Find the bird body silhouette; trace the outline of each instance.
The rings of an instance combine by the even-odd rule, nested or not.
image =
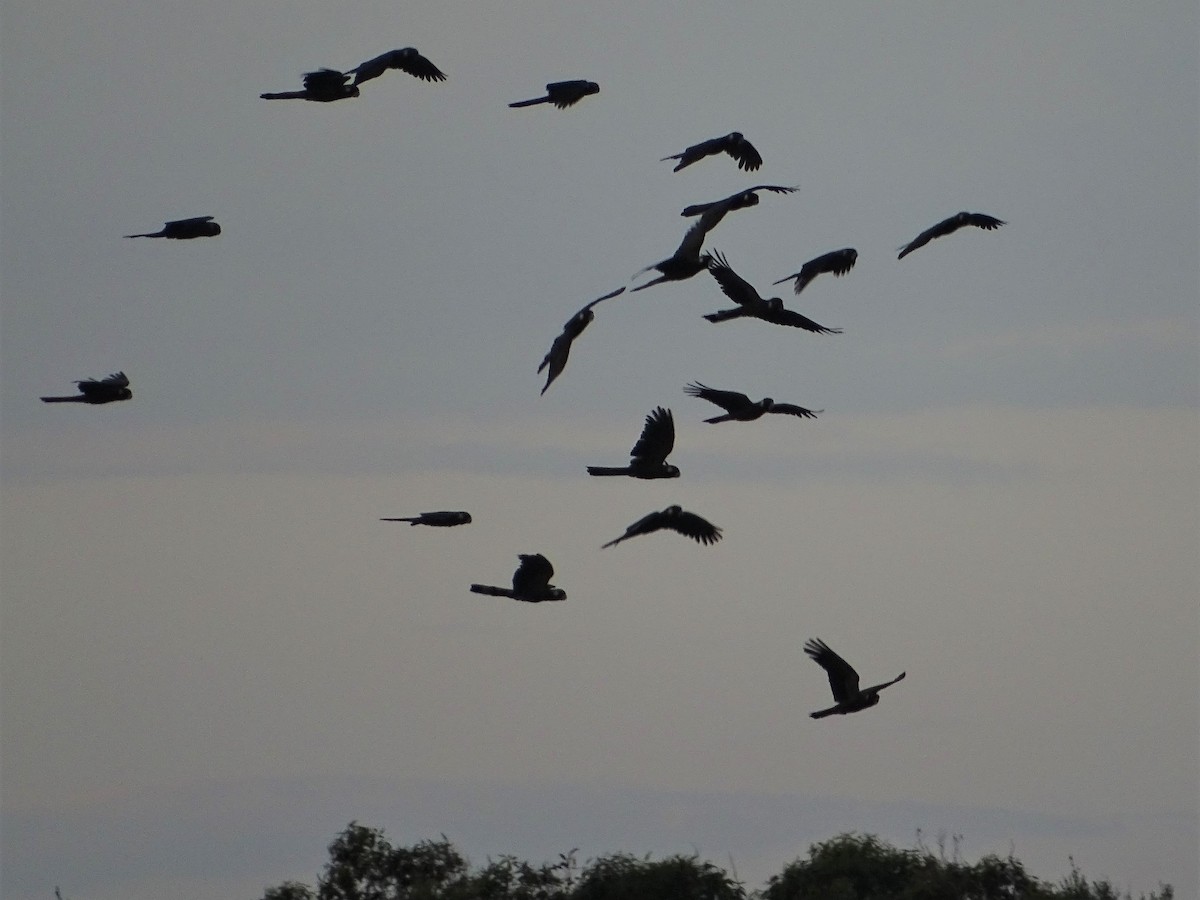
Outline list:
[[[631,460],[628,466],[616,467],[587,466],[588,474],[595,476],[626,476],[644,479],[675,478],[680,476],[680,471],[676,466],[666,463],[666,458],[673,449],[675,438],[674,420],[671,410],[659,407],[647,414],[641,435],[631,451]]]
[[[130,382],[124,372],[115,372],[100,380],[90,379],[76,381],[80,394],[70,396],[45,396],[40,398],[44,403],[81,403],[95,405],[131,399],[132,393],[129,387]]]
[[[298,99],[316,102],[331,102],[360,96],[360,91],[357,85],[348,84],[351,75],[333,69],[323,68],[303,75],[303,90],[278,93],[264,93],[259,96],[263,99]]]
[[[744,190],[717,201],[690,205],[681,212],[681,216],[688,217],[700,215],[714,207],[725,206],[726,211],[731,211],[757,205],[760,201],[757,191],[766,190],[776,193],[792,193],[798,190],[798,186],[758,185]]]
[[[855,264],[858,254],[854,248],[845,248],[826,253],[804,263],[800,271],[773,282],[773,284],[780,284],[790,279],[796,279],[793,288],[795,294],[800,294],[807,285],[819,274],[828,273],[838,276],[846,274]]]
[[[566,600],[567,596],[565,590],[551,585],[548,580],[554,575],[554,570],[548,559],[542,554],[519,554],[520,563],[514,574],[511,589],[491,585],[471,584],[470,590],[476,593],[493,596],[505,597],[525,602],[534,603]]]
[[[426,525],[436,527],[450,527],[472,523],[472,516],[467,511],[433,511],[410,517],[382,518],[381,521],[396,522],[407,522],[411,525]]]
[[[818,638],[805,642],[804,651],[826,671],[836,704],[832,707],[811,713],[811,718],[821,718],[836,714],[842,715],[864,710],[879,703],[879,691],[906,678],[906,672],[887,682],[864,689],[859,689],[859,675],[849,664]]]
[[[679,160],[673,171],[677,172],[708,156],[724,152],[737,161],[739,169],[750,171],[757,170],[763,163],[762,157],[750,142],[739,132],[732,132],[724,136],[704,141],[691,146],[681,153],[662,158],[660,161]]]
[[[353,87],[380,76],[390,68],[402,71],[424,81],[435,82],[445,81],[447,77],[438,67],[412,47],[406,47],[389,51],[363,63],[343,74],[354,76]]]
[[[774,324],[799,328],[815,333],[836,334],[841,333],[841,329],[825,327],[793,310],[787,309],[780,298],[763,299],[749,283],[734,272],[723,255],[715,251],[709,255],[708,271],[718,283],[725,295],[739,305],[735,308],[718,311],[704,316],[710,322],[719,323],[738,318],[756,318]]]
[[[936,238],[948,235],[965,226],[973,226],[986,230],[994,230],[1007,223],[986,214],[963,211],[942,221],[923,232],[901,248],[897,258],[901,259]]]
[[[663,510],[650,513],[628,527],[623,535],[602,545],[602,549],[616,545],[630,538],[664,529],[672,530],[691,538],[701,544],[708,545],[715,543],[722,538],[722,530],[698,515],[684,510],[679,505],[672,505]]]
[[[598,93],[600,89],[598,84],[594,82],[580,79],[550,83],[546,85],[547,96],[509,103],[512,108],[526,107],[546,103],[553,103],[558,109],[564,109],[575,104],[585,97]]]
[[[768,413],[791,415],[803,418],[814,418],[825,410],[811,410],[791,404],[777,403],[770,397],[754,403],[747,395],[738,392],[713,389],[697,382],[685,386],[685,393],[712,403],[726,410],[725,414],[703,420],[707,423],[718,423],[728,421],[753,421]]]
[[[200,216],[166,222],[159,232],[125,235],[126,238],[163,238],[177,240],[193,239],[203,237],[215,236],[221,234],[221,226],[215,221],[213,216]]]
[[[590,302],[573,315],[564,326],[561,334],[554,340],[550,349],[537,369],[539,373],[548,368],[547,380],[541,391],[543,395],[549,387],[565,368],[573,341],[581,334],[594,319],[592,307],[603,301],[618,296],[626,290],[624,286],[617,290],[609,293]]]

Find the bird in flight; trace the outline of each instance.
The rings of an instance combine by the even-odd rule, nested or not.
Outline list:
[[[807,285],[819,274],[828,273],[838,276],[846,274],[855,265],[858,254],[855,248],[844,248],[823,254],[804,263],[800,271],[773,282],[773,284],[780,284],[790,279],[795,279],[794,294],[800,294]]]
[[[513,576],[511,589],[491,585],[473,584],[469,587],[472,592],[493,596],[506,597],[524,602],[535,603],[551,601],[561,601],[567,599],[566,591],[552,585],[548,581],[554,575],[554,570],[548,559],[542,554],[519,554],[520,562]]]
[[[450,527],[472,523],[472,516],[467,511],[434,511],[432,512],[424,512],[417,516],[390,518],[382,518],[381,521],[396,522],[409,522],[411,526],[420,525],[425,525],[437,527]]]
[[[753,421],[768,413],[783,414],[804,418],[814,418],[825,410],[811,410],[791,404],[773,402],[772,397],[756,402],[751,401],[747,395],[737,392],[713,389],[695,381],[684,388],[686,394],[708,401],[724,409],[726,414],[703,420],[707,423],[716,423],[728,421]]]
[[[602,301],[618,296],[626,290],[624,286],[617,290],[609,293],[590,302],[573,315],[564,326],[561,334],[555,338],[550,349],[537,369],[539,373],[548,367],[547,380],[540,394],[544,394],[551,384],[562,372],[567,362],[572,344],[594,319],[595,315],[591,308]]]
[[[178,220],[168,221],[160,231],[153,233],[148,233],[125,235],[126,238],[163,238],[181,240],[220,235],[222,227],[215,221],[213,216],[201,216]]]
[[[887,682],[864,689],[859,689],[859,675],[857,671],[819,639],[807,641],[803,650],[826,671],[836,704],[832,707],[811,713],[811,718],[822,718],[833,714],[843,715],[863,710],[879,703],[879,691],[904,679],[906,672]]]
[[[675,478],[680,476],[680,471],[676,466],[666,463],[666,458],[673,450],[675,438],[674,418],[671,410],[659,407],[647,414],[641,434],[631,451],[630,465],[623,467],[587,466],[588,474],[595,476],[616,476],[625,475],[636,478],[647,479]]]
[[[585,80],[570,80],[546,84],[547,96],[510,103],[509,106],[513,108],[526,107],[546,103],[553,103],[558,109],[564,109],[575,104],[587,96],[597,94],[600,89],[597,83]]]
[[[307,73],[303,77],[304,89],[299,91],[259,94],[262,99],[299,99],[317,102],[329,102],[361,96],[358,86],[349,84],[350,75],[337,70],[323,68],[319,70]]]
[[[429,60],[412,47],[406,47],[389,51],[359,65],[345,74],[354,76],[352,87],[356,87],[365,82],[381,76],[389,69],[397,69],[424,81],[437,82],[446,81],[446,75]]]
[[[671,257],[641,269],[631,277],[635,278],[650,270],[657,270],[661,276],[631,289],[631,293],[647,288],[666,281],[680,281],[691,277],[709,267],[710,257],[700,252],[702,245],[707,234],[724,216],[728,210],[718,206],[707,211],[689,228],[680,244]]]
[[[907,244],[902,247],[897,258],[901,259],[936,238],[948,235],[961,228],[968,225],[978,227],[985,230],[994,230],[1007,223],[986,214],[962,211],[942,221],[923,232]]]
[[[690,217],[702,214],[713,207],[725,205],[726,211],[730,211],[756,205],[761,201],[756,191],[766,190],[776,193],[792,193],[798,191],[798,186],[758,185],[743,190],[721,200],[698,204],[694,204],[687,207],[681,212],[681,216]]]
[[[673,530],[704,545],[709,545],[721,540],[722,530],[698,515],[684,510],[679,505],[672,505],[663,510],[650,513],[628,527],[623,535],[602,545],[602,549],[615,545],[630,538],[664,529]]]
[[[691,146],[681,153],[663,158],[659,161],[680,160],[673,170],[677,172],[707,156],[714,155],[724,152],[737,161],[739,169],[750,171],[758,170],[763,161],[759,153],[749,141],[739,132],[732,132],[724,136],[704,141]]]
[[[96,405],[131,399],[132,393],[129,387],[130,382],[124,372],[117,372],[98,380],[90,379],[76,381],[80,394],[70,396],[48,396],[40,398],[44,403],[83,403]]]
[[[735,308],[722,310],[703,316],[710,322],[719,323],[738,318],[757,318],[773,324],[799,328],[815,333],[832,334],[841,334],[841,328],[827,328],[793,310],[784,307],[781,298],[763,299],[750,284],[734,272],[723,255],[715,251],[709,256],[708,270],[717,282],[726,296],[739,305]]]

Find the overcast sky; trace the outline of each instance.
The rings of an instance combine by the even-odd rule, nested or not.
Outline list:
[[[1140,892],[1166,881],[1196,897],[1200,748],[1200,466],[1198,14],[1195,2],[879,4],[592,3],[20,2],[5,0],[0,25],[0,267],[3,895],[78,900],[253,897],[285,879],[314,880],[330,840],[352,819],[385,829],[395,844],[446,835],[478,863],[495,854],[701,853],[757,886],[816,841],[856,829],[902,844],[958,832],[967,857],[1012,851],[1043,879],[1081,870]],[[678,211],[761,182],[801,188],[727,217],[707,239],[745,279],[843,335],[819,335],[748,321],[711,326],[701,315],[730,305],[708,274],[605,302],[546,395],[536,366],[574,310],[674,251],[689,223]],[[436,85],[390,71],[346,102],[265,101],[259,92],[296,90],[306,70],[343,67],[412,44],[449,75]],[[662,404],[676,413],[678,481],[591,480],[586,465],[622,465],[648,411]],[[807,713],[831,704],[825,675],[800,649],[820,636],[873,683],[908,672],[874,710],[814,722]],[[824,410],[819,418],[705,425],[715,409],[681,391],[691,380]],[[569,601],[536,607],[468,593],[470,582],[505,584],[523,552],[545,552]],[[676,502],[725,529],[712,548],[666,532],[599,550],[637,517]],[[722,155],[676,173],[660,158],[738,129],[766,160],[753,174]],[[134,399],[110,406],[45,406],[37,398],[118,369],[130,375]],[[820,253],[852,245],[860,256],[849,275],[817,278],[799,298],[770,284]],[[962,208],[1007,220],[997,232],[963,229],[897,262],[897,247]],[[597,80],[602,91],[568,110],[506,107],[570,77]],[[174,218],[213,214],[223,235],[193,242],[122,240]],[[470,509],[471,526],[439,531],[377,521],[433,509]]]

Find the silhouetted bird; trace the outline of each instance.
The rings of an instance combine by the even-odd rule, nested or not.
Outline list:
[[[554,340],[550,349],[537,369],[539,373],[549,367],[547,380],[541,392],[543,394],[563,370],[567,362],[572,343],[587,327],[595,319],[592,307],[603,301],[617,296],[625,291],[625,286],[590,302],[578,311],[564,326],[561,334]]]
[[[739,169],[750,171],[758,170],[763,161],[759,153],[750,142],[746,140],[740,132],[733,132],[725,136],[704,141],[689,147],[681,153],[663,158],[659,161],[679,160],[673,171],[677,172],[707,156],[724,152],[737,161]]]
[[[756,191],[766,190],[778,193],[792,193],[798,190],[798,186],[758,185],[744,190],[721,200],[690,205],[681,212],[681,216],[688,217],[699,215],[714,207],[725,205],[726,211],[730,211],[756,205],[761,201]]]
[[[519,554],[520,563],[513,576],[512,589],[488,585],[473,584],[469,587],[472,592],[493,596],[506,597],[525,602],[534,603],[550,601],[561,601],[567,599],[566,591],[550,584],[549,579],[554,575],[554,570],[548,559],[540,554]]]
[[[697,382],[687,385],[684,390],[687,394],[710,402],[726,410],[726,414],[703,420],[707,423],[716,423],[733,420],[740,421],[753,421],[768,413],[791,415],[804,418],[814,418],[825,410],[811,410],[791,404],[776,403],[769,397],[757,402],[752,402],[747,395],[736,392],[713,389]]]
[[[676,466],[666,463],[666,458],[673,450],[675,438],[674,420],[671,410],[659,407],[647,414],[641,435],[631,451],[631,461],[627,467],[611,467],[587,466],[588,474],[595,476],[614,476],[623,475],[644,479],[675,478],[680,476],[680,471]]]
[[[124,372],[116,372],[100,380],[90,379],[76,381],[80,394],[71,396],[49,396],[40,398],[44,403],[83,403],[96,405],[131,399],[132,393],[129,387],[130,382]]]
[[[215,221],[213,216],[202,216],[178,220],[168,221],[160,232],[126,235],[125,238],[163,238],[181,240],[220,235],[222,227]]]
[[[360,91],[357,85],[349,85],[350,75],[337,70],[322,67],[322,69],[304,74],[304,89],[299,91],[259,94],[262,99],[299,99],[317,102],[331,102],[360,96]]]
[[[410,517],[382,518],[381,521],[396,522],[408,522],[412,525],[425,525],[437,527],[450,527],[472,523],[472,516],[467,511],[435,511],[433,512],[424,512],[417,516]]]
[[[659,277],[631,289],[632,293],[663,282],[685,280],[705,270],[709,266],[710,258],[707,254],[700,254],[701,247],[707,234],[724,216],[728,210],[718,206],[705,212],[688,230],[679,246],[671,257],[641,269],[632,276],[634,278],[649,270],[656,270],[661,273]]]
[[[906,677],[903,671],[898,677],[890,681],[864,689],[859,689],[859,674],[843,659],[829,648],[822,640],[808,640],[803,650],[826,671],[834,698],[837,702],[835,706],[809,714],[814,718],[821,718],[835,714],[842,715],[859,711],[878,704],[880,691]]]
[[[685,511],[677,505],[673,505],[661,511],[652,512],[628,527],[623,535],[603,545],[602,549],[615,545],[630,538],[650,533],[662,529],[669,529],[691,538],[704,545],[710,545],[720,540],[722,536],[721,529],[698,515]]]
[[[962,211],[946,219],[923,232],[910,242],[902,247],[897,258],[901,259],[936,238],[950,234],[962,227],[970,225],[986,230],[993,230],[1007,223],[1001,220],[985,214]]]
[[[800,294],[810,281],[822,273],[831,273],[837,277],[847,273],[855,264],[858,254],[855,248],[845,248],[821,255],[805,263],[800,271],[780,279],[772,284],[779,284],[790,279],[795,279],[794,294]]]
[[[597,83],[585,80],[570,80],[546,84],[547,96],[510,103],[509,106],[513,108],[526,107],[546,103],[553,103],[558,109],[564,109],[575,104],[585,97],[598,93],[600,89]]]
[[[715,251],[709,257],[708,270],[720,286],[724,294],[738,304],[737,308],[723,310],[703,316],[710,322],[719,323],[738,318],[756,318],[774,324],[800,328],[814,333],[839,334],[841,329],[825,327],[793,310],[787,309],[780,298],[763,299],[749,283],[735,273],[721,254]]]
[[[353,87],[380,76],[389,69],[397,69],[424,81],[437,82],[446,81],[446,75],[412,46],[389,51],[359,65],[345,74],[354,76]]]

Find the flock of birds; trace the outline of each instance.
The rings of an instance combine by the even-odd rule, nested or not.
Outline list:
[[[701,250],[708,235],[728,213],[759,204],[759,191],[790,195],[798,187],[766,184],[749,187],[721,200],[687,206],[680,215],[695,220],[672,255],[637,272],[634,277],[656,270],[658,277],[632,288],[631,292],[708,272],[734,307],[704,315],[713,324],[747,317],[818,334],[841,334],[841,329],[825,327],[785,306],[779,297],[765,298],[733,269],[721,252]],[[448,76],[413,47],[383,53],[347,71],[324,68],[304,74],[302,90],[260,94],[261,98],[331,102],[360,97],[360,86],[393,68],[426,82],[444,82]],[[660,406],[648,414],[627,466],[587,466],[589,475],[656,479],[680,477],[680,469],[666,461],[676,443],[673,411]],[[879,692],[906,677],[904,673],[887,682],[861,689],[856,670],[818,638],[805,643],[803,651],[826,671],[836,705],[810,714],[814,718],[857,712],[879,703]],[[724,410],[704,422],[753,421],[769,413],[814,419],[821,411],[767,398],[754,402],[745,394],[692,382],[684,392]],[[555,569],[543,554],[520,554],[511,588],[472,583],[470,592],[532,603],[564,601],[567,591],[550,583]],[[601,549],[660,530],[674,531],[703,545],[713,545],[722,538],[722,530],[698,514],[673,505],[642,517]],[[738,131],[694,144],[659,161],[676,161],[674,173],[711,156],[728,155],[742,171],[754,172],[764,164],[760,152]],[[594,319],[594,307],[625,292],[624,286],[589,302],[567,321],[537,369],[548,373],[541,394],[564,372],[572,345]],[[132,399],[131,383],[123,371],[98,379],[79,380],[77,395],[41,397],[45,403],[78,403],[96,405]],[[855,265],[859,253],[852,247],[820,254],[774,284],[792,281],[797,296],[819,275],[845,276]],[[967,226],[991,231],[1006,223],[989,215],[963,211],[937,223],[900,248],[898,258]],[[545,96],[509,103],[514,109],[548,103],[563,110],[600,91],[598,84],[585,79],[547,83]],[[125,236],[187,240],[220,235],[221,228],[212,215],[167,221],[160,231]],[[472,523],[469,512],[444,510],[381,520],[435,527],[454,527]]]

